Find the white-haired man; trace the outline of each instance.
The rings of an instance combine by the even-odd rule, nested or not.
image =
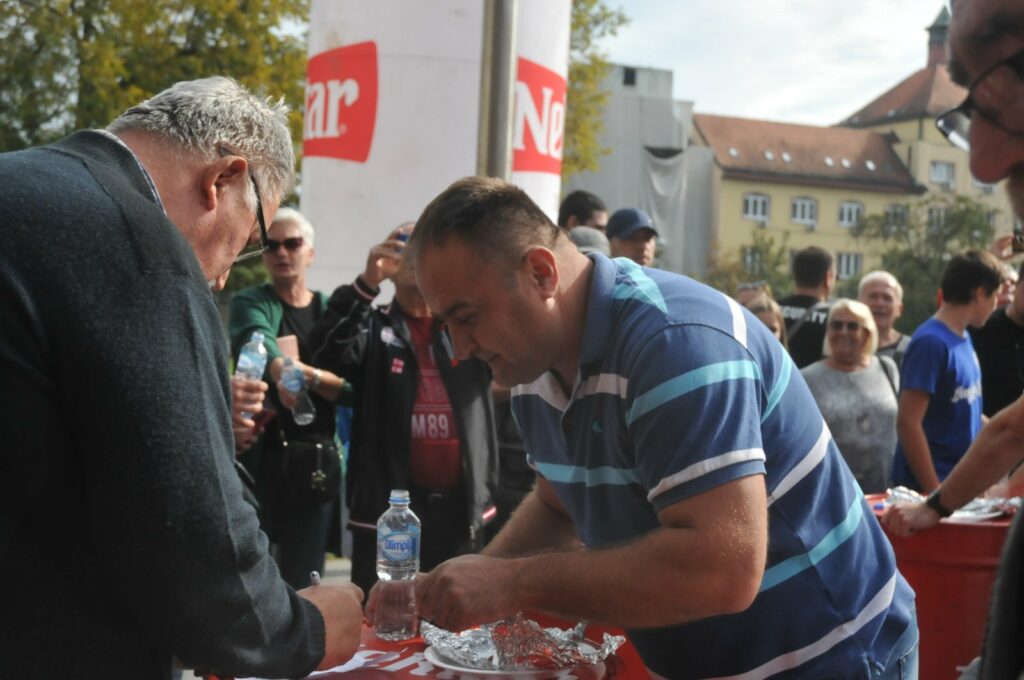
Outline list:
[[[910,343],[910,337],[897,331],[893,324],[903,313],[903,288],[895,276],[886,271],[877,270],[868,273],[861,280],[858,287],[858,299],[870,308],[878,330],[878,347],[875,354],[889,357],[899,367],[907,347]]]
[[[210,287],[218,286],[247,244],[257,254],[266,243],[265,225],[292,184],[294,159],[284,106],[261,101],[230,79],[220,77],[179,83],[127,111],[104,130],[80,131],[53,145],[0,155],[0,204],[5,215],[4,248],[0,250],[0,366],[5,381],[0,398],[0,590],[0,656],[4,677],[66,677],[169,678],[173,659],[223,674],[292,677],[337,664],[355,652],[361,628],[360,591],[353,586],[320,586],[295,593],[281,579],[234,469],[226,348]]]

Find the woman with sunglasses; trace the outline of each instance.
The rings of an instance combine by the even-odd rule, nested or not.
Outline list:
[[[307,586],[311,570],[323,571],[327,548],[340,553],[340,522],[334,519],[341,511],[335,500],[340,489],[338,451],[336,439],[336,403],[344,383],[337,375],[308,365],[312,351],[306,341],[326,307],[326,295],[306,287],[306,273],[314,258],[314,229],[302,214],[291,208],[279,208],[268,230],[263,261],[272,281],[242,290],[231,301],[229,329],[234,356],[255,331],[263,332],[269,360],[264,379],[269,385],[264,412],[272,413],[261,433],[259,426],[239,434],[236,420],[236,437],[243,462],[256,476],[261,523],[272,544],[272,552],[284,579],[296,589]],[[295,399],[278,387],[285,356],[290,356],[304,374],[306,386],[315,407],[315,419],[307,425],[297,425],[290,411]],[[299,477],[308,478],[318,471],[336,482],[331,489],[309,490],[295,482]],[[307,473],[302,468],[309,453],[318,450],[321,456],[318,468]],[[333,541],[328,540],[333,525],[338,531]]]
[[[887,357],[875,355],[878,333],[871,311],[865,304],[843,297],[833,304],[828,317],[823,352],[825,358],[800,370],[811,390],[836,443],[864,493],[882,492],[888,488],[897,439],[896,424],[899,384],[899,372],[892,360]]]

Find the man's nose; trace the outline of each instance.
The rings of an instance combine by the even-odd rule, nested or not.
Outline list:
[[[1024,137],[1007,133],[980,115],[975,115],[972,120],[969,133],[970,141],[970,165],[972,174],[978,181],[993,184],[1006,177],[1019,167],[1024,167]]]

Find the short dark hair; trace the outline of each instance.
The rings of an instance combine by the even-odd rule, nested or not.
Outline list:
[[[408,245],[409,251],[417,257],[425,244],[442,246],[452,237],[457,237],[486,259],[500,261],[514,266],[531,246],[538,245],[553,248],[560,237],[567,239],[566,232],[555,225],[521,188],[496,178],[466,177],[452,184],[429,203],[419,218]]]
[[[980,250],[971,250],[954,255],[947,264],[942,274],[941,285],[943,301],[955,304],[970,304],[977,288],[982,287],[988,296],[994,293],[1003,282],[1003,267],[997,258],[989,252]]]
[[[568,220],[570,216],[575,216],[578,224],[583,225],[588,221],[594,212],[607,212],[607,208],[601,199],[589,192],[582,190],[575,190],[566,195],[560,204],[558,216],[558,225],[562,227],[568,227]]]
[[[810,246],[797,252],[793,258],[792,271],[796,286],[810,288],[819,286],[826,280],[827,274],[833,267],[833,257],[828,251],[816,246]]]

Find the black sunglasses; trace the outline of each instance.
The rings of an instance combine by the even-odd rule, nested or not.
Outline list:
[[[970,86],[968,95],[960,105],[941,114],[936,120],[936,126],[952,144],[965,151],[970,151],[969,137],[971,121],[975,113],[980,114],[998,128],[1012,135],[1024,135],[1024,49],[987,68]]]
[[[264,254],[270,254],[275,252],[282,246],[289,251],[295,251],[304,245],[304,237],[290,237],[282,240],[272,239],[267,239],[267,248]]]
[[[852,321],[833,320],[829,322],[829,328],[834,331],[842,331],[844,328],[851,333],[857,332],[862,326],[858,321]]]
[[[259,228],[259,242],[255,244],[247,245],[234,260],[234,265],[267,252],[269,247],[266,224],[259,189],[254,176],[250,171],[249,175],[251,183],[256,199],[256,215]]]

